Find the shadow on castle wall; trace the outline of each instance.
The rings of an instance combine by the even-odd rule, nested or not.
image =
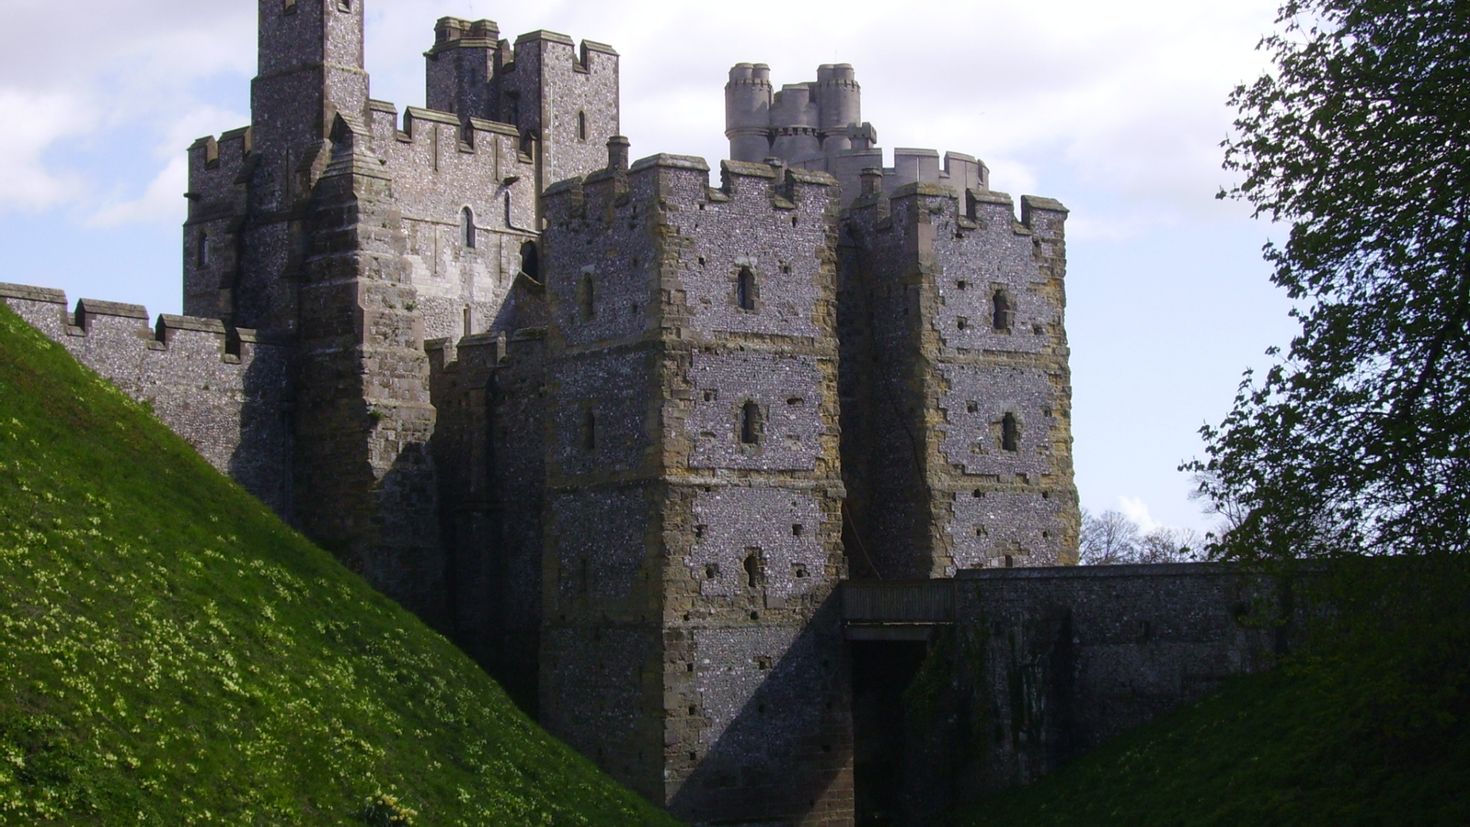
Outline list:
[[[700,814],[719,813],[720,823],[852,823],[852,795],[849,670],[845,646],[841,646],[840,601],[835,592],[795,634],[783,655],[768,664],[757,663],[760,680],[738,708],[704,710],[707,716],[724,718],[723,728],[712,743],[699,742],[702,750],[693,769],[674,794],[667,809],[677,817],[688,819]],[[702,662],[699,668],[734,673],[750,666],[742,663]],[[735,679],[723,685],[729,699]],[[749,629],[719,630],[734,636]]]

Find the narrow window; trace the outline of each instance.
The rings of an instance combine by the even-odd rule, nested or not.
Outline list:
[[[588,130],[587,117],[585,111],[579,111],[577,114],[577,121],[576,128],[578,141],[586,142],[588,135]]]
[[[197,266],[201,268],[208,267],[210,263],[210,256],[209,237],[207,233],[200,233],[198,238],[197,261]]]
[[[1008,554],[1004,556],[1004,568],[1012,568],[1014,564],[1013,556]]]
[[[339,11],[351,13],[352,7],[350,0],[338,0],[337,5]]]
[[[1009,297],[1003,289],[997,289],[993,295],[993,313],[992,324],[995,332],[1009,333],[1011,331],[1013,311]]]
[[[296,0],[283,0],[283,14],[295,14],[297,10],[297,4]]]
[[[740,435],[742,444],[749,445],[759,445],[762,427],[760,406],[754,401],[746,401],[742,407],[741,412],[741,420]]]
[[[534,280],[539,280],[539,252],[535,242],[527,241],[521,247],[520,253],[521,259],[521,272]]]
[[[461,224],[462,238],[464,246],[469,249],[474,249],[477,244],[477,235],[473,211],[469,206],[465,206],[461,212]]]
[[[473,316],[471,307],[467,306],[463,310],[463,335],[468,336],[472,334],[473,330]]]
[[[1002,419],[1001,428],[1001,440],[1003,450],[1010,452],[1018,452],[1019,430],[1017,419],[1013,413],[1006,413]]]
[[[748,587],[755,588],[759,587],[762,576],[762,566],[759,548],[750,548],[744,561],[744,567]]]
[[[756,311],[756,287],[754,274],[750,268],[742,266],[738,272],[736,288],[738,308],[745,311]]]
[[[585,452],[590,452],[595,451],[597,443],[596,426],[596,414],[589,406],[583,410],[582,435],[582,447]]]
[[[581,320],[585,322],[595,320],[595,285],[591,274],[584,274],[581,283],[579,293],[579,301]]]

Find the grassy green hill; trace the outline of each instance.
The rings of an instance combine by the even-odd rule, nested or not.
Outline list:
[[[1470,825],[1470,579],[1462,562],[1439,560],[1416,567],[1402,562],[1340,577],[1330,604],[1349,607],[1325,626],[1309,655],[1297,655],[1271,673],[1236,678],[1221,692],[1126,735],[1030,787],[986,800],[956,819],[962,825],[1066,825],[1147,827],[1158,825]]]
[[[138,405],[98,379],[0,305],[0,824],[466,824],[658,824],[671,822],[535,726],[460,652],[285,526],[208,466]]]

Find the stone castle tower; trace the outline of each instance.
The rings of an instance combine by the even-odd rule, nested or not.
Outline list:
[[[93,302],[61,314],[64,297],[32,289],[0,288],[2,298],[135,395],[151,398],[162,418],[293,524],[461,645],[557,734],[644,795],[691,822],[851,824],[854,818],[851,686],[838,602],[844,579],[948,577],[963,569],[1071,563],[1079,516],[1072,478],[1068,354],[1063,322],[1066,209],[1050,199],[1023,198],[1018,221],[1010,197],[990,191],[987,168],[969,156],[899,149],[886,169],[851,66],[821,66],[817,81],[772,90],[766,66],[738,64],[725,88],[731,153],[716,188],[702,159],[662,154],[632,163],[619,126],[618,54],[609,47],[542,31],[503,41],[494,22],[440,19],[427,55],[427,110],[372,100],[363,60],[364,0],[259,0],[259,60],[250,124],[189,148],[189,214],[183,237],[185,317],[166,317],[142,340],[142,308]]]

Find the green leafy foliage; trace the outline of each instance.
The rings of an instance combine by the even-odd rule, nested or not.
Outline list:
[[[276,520],[266,509],[208,466],[147,413],[0,306],[0,824],[437,824],[664,824],[670,820],[535,726],[457,649]]]
[[[1224,423],[1203,429],[1209,459],[1186,464],[1216,506],[1244,515],[1220,549],[1226,556],[1470,552],[1470,181],[1470,6],[1458,0],[1286,0],[1279,13],[1279,32],[1261,41],[1276,69],[1233,93],[1237,136],[1226,142],[1226,167],[1242,174],[1242,182],[1225,195],[1252,203],[1256,215],[1290,227],[1284,245],[1266,245],[1274,280],[1295,302],[1300,331],[1278,363],[1262,376],[1247,375]]]

